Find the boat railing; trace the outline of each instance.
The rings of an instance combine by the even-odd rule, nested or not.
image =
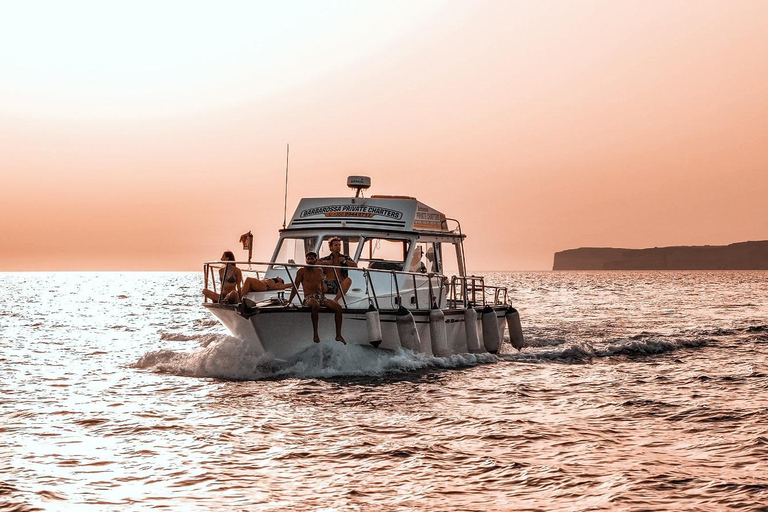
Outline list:
[[[394,270],[321,265],[325,269],[330,268],[345,271],[350,275],[361,274],[365,289],[364,294],[370,305],[378,309],[389,306],[396,309],[401,306],[406,306],[403,299],[408,298],[413,309],[429,309],[441,307],[446,302],[452,307],[456,307],[459,302],[456,298],[455,288],[456,276],[451,281],[453,292],[449,291],[448,278],[442,274],[400,271]],[[218,293],[217,284],[221,285],[220,280],[221,276],[217,277],[217,270],[226,269],[221,275],[227,275],[228,266],[236,266],[242,271],[244,281],[248,276],[261,280],[269,273],[271,277],[280,276],[289,286],[283,290],[275,290],[278,299],[284,300],[286,291],[290,294],[291,289],[296,287],[295,279],[298,269],[310,266],[305,264],[291,263],[227,261],[210,261],[204,263],[203,273],[206,288]],[[464,281],[464,295],[471,294],[473,304],[490,302],[485,296],[490,290],[498,288],[484,285],[481,277],[472,276],[472,286],[466,286],[467,278],[458,278]],[[390,304],[379,303],[384,299],[380,289],[377,293],[376,286],[380,287],[389,281],[389,293],[385,294]],[[347,297],[342,293],[342,305],[347,308]],[[493,303],[497,303],[500,295],[497,289]],[[382,278],[374,279],[374,276],[389,276],[388,281]],[[504,300],[506,300],[506,288],[502,288]],[[463,300],[465,307],[470,302]],[[476,285],[475,280],[479,280],[480,284]],[[206,296],[205,303],[210,300]]]
[[[484,277],[480,276],[471,275],[469,276],[453,276],[450,281],[448,302],[449,307],[456,308],[460,306],[464,308],[471,307],[484,307],[487,305],[495,306],[508,304],[508,292],[506,287],[485,284]]]

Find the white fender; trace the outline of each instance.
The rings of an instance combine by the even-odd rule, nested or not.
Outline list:
[[[382,336],[379,312],[372,305],[366,313],[366,323],[369,341],[372,346],[377,347],[382,343]]]
[[[491,353],[494,354],[498,353],[501,342],[501,338],[496,313],[490,306],[486,306],[483,310],[481,317],[483,336],[483,340],[486,350]]]
[[[514,348],[520,350],[525,346],[525,342],[518,311],[514,307],[509,307],[506,312],[506,320],[510,336],[510,342]]]
[[[401,306],[396,316],[396,323],[398,334],[402,348],[417,353],[421,352],[421,342],[413,315],[405,308]]]
[[[481,345],[478,332],[477,317],[477,312],[470,306],[465,312],[464,316],[466,337],[467,349],[469,353],[477,353],[485,351]]]
[[[431,309],[429,315],[429,325],[432,351],[434,356],[439,357],[444,357],[450,355],[450,353],[447,347],[447,337],[445,321],[445,317],[443,313],[440,309]]]

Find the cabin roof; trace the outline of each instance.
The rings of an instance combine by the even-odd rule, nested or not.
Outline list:
[[[287,229],[325,228],[336,229],[373,229],[403,232],[422,232],[450,234],[444,214],[413,198],[401,196],[375,196],[370,198],[358,197],[328,198],[307,198],[301,199]]]

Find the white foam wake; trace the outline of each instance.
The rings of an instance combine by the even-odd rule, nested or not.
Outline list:
[[[141,357],[133,367],[180,375],[238,380],[258,380],[274,378],[325,378],[348,377],[373,377],[422,371],[432,369],[445,369],[466,367],[497,361],[496,356],[489,354],[460,354],[442,358],[427,356],[400,349],[394,352],[376,349],[362,345],[344,345],[334,342],[326,342],[308,347],[287,360],[277,360],[267,355],[256,355],[251,352],[248,343],[230,336],[222,336],[214,343],[206,338],[207,346],[191,353],[183,353],[166,350],[150,352]]]

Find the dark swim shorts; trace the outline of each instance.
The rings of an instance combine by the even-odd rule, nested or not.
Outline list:
[[[333,279],[334,280],[325,280],[324,283],[326,284],[327,288],[327,293],[334,294],[338,293],[338,284],[337,280]]]

